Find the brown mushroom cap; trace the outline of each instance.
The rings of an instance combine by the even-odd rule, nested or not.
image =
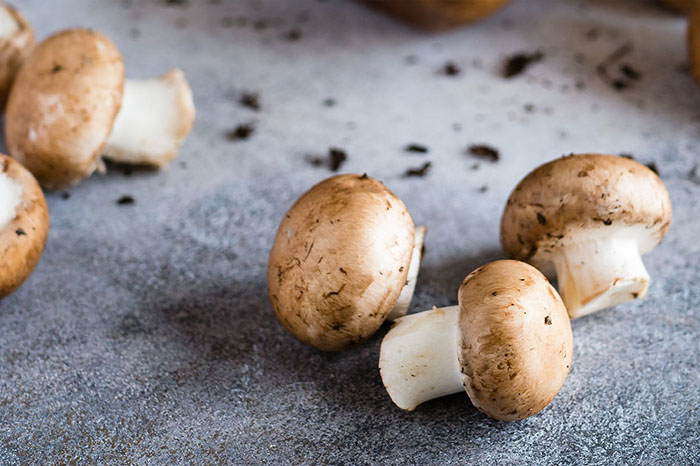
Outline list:
[[[597,154],[567,156],[540,166],[525,177],[510,195],[501,221],[501,241],[504,250],[509,257],[520,260],[526,260],[541,269],[550,260],[552,251],[566,242],[571,232],[599,227],[623,226],[639,228],[646,237],[640,246],[640,253],[651,251],[665,235],[670,225],[671,217],[671,201],[667,190],[657,175],[647,167],[629,158]]]
[[[419,27],[431,30],[440,30],[479,20],[505,5],[511,0],[405,0],[401,1],[391,0],[363,0],[367,3]]]
[[[90,175],[98,165],[101,153],[109,137],[114,120],[120,108],[124,82],[124,65],[118,49],[107,37],[89,29],[71,29],[57,34],[39,44],[19,72],[7,104],[5,135],[10,154],[24,164],[36,177],[43,186],[52,189],[65,188]]]
[[[0,40],[0,104],[4,104],[13,82],[22,64],[29,55],[34,45],[34,36],[33,31],[30,25],[17,9],[10,5],[4,3],[0,8],[4,8],[15,20],[18,26],[18,30],[11,35]]]
[[[563,384],[570,367],[573,350],[573,338],[568,314],[562,300],[547,279],[536,268],[518,261],[504,260],[491,263],[479,268],[466,277],[460,288],[458,296],[460,309],[458,323],[461,337],[459,358],[464,386],[473,404],[484,413],[499,420],[519,420],[541,411],[556,395]]]
[[[268,270],[269,295],[277,317],[284,327],[301,341],[324,351],[341,350],[369,338],[381,325],[397,299],[406,281],[414,243],[414,222],[404,203],[381,183],[365,175],[341,175],[326,179],[313,187],[298,200],[286,214],[279,228],[269,257]]]
[[[20,286],[32,272],[38,262],[47,237],[49,226],[48,210],[44,196],[39,185],[31,173],[24,168],[21,164],[5,155],[0,155],[0,169],[3,175],[8,177],[19,184],[22,188],[21,200],[16,209],[16,216],[0,230],[0,241],[3,251],[3,259],[0,263],[0,298],[8,295]]]

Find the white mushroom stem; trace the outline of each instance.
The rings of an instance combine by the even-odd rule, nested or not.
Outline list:
[[[384,385],[394,403],[401,408],[410,411],[420,404],[428,400],[459,392],[464,390],[458,357],[459,342],[457,321],[459,312],[459,306],[435,308],[431,310],[409,315],[396,320],[395,324],[383,339],[380,351],[379,368]]]
[[[111,134],[104,152],[103,156],[116,162],[160,167],[174,159],[193,125],[195,112],[191,88],[186,80],[183,72],[179,70],[172,70],[156,79],[146,80],[126,80],[121,108],[114,123]]]
[[[398,298],[391,312],[387,315],[387,319],[392,321],[404,316],[408,312],[415,288],[422,258],[422,254],[425,237],[427,230],[427,226],[419,226],[415,228],[414,241],[414,246],[409,267],[406,283],[402,289]]]
[[[560,292],[571,318],[577,318],[634,299],[644,297],[650,279],[642,261],[637,240],[632,237],[620,237],[612,234],[571,242],[554,254],[554,260]]]
[[[12,36],[20,30],[20,25],[16,17],[13,13],[8,5],[0,5],[0,40],[8,38]]]
[[[22,200],[23,188],[22,184],[11,178],[4,172],[0,172],[0,230],[4,229],[16,217],[18,208]]]

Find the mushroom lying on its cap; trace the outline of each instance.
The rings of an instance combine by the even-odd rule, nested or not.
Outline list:
[[[6,4],[0,4],[0,103],[4,104],[15,77],[25,59],[30,53],[34,45],[34,36],[32,28],[23,16],[13,6]]]
[[[405,0],[401,1],[391,0],[363,0],[369,4],[379,8],[403,20],[422,28],[436,30],[448,28],[479,20],[505,5],[511,0]]]
[[[0,155],[0,241],[3,251],[3,259],[0,265],[0,298],[8,295],[22,284],[31,273],[39,260],[47,237],[49,226],[49,216],[44,196],[39,185],[31,173],[16,161],[5,155]]]
[[[501,241],[506,254],[515,259],[526,260],[542,270],[551,271],[551,264],[555,268],[561,294],[572,319],[646,295],[649,278],[640,255],[649,252],[659,243],[668,230],[671,219],[671,202],[668,192],[659,177],[649,168],[629,158],[595,154],[565,156],[537,168],[523,179],[511,194],[503,215],[501,227]]]
[[[57,34],[39,44],[20,70],[8,101],[5,132],[10,153],[30,170],[45,187],[52,189],[65,188],[90,175],[100,164],[102,155],[118,162],[162,166],[174,158],[192,127],[194,119],[194,107],[190,88],[181,71],[174,70],[155,80],[124,82],[124,65],[117,47],[105,36],[89,29],[72,29]]]
[[[381,343],[379,366],[384,385],[393,402],[402,409],[412,410],[425,401],[465,390],[475,407],[489,416],[501,420],[519,420],[541,411],[558,393],[569,371],[573,350],[573,340],[569,318],[561,298],[543,275],[534,267],[518,261],[504,260],[482,266],[467,276],[459,289],[458,306],[438,308],[399,318]]]
[[[381,183],[365,175],[340,175],[322,181],[300,197],[286,214],[279,228],[269,257],[268,268],[269,295],[278,319],[287,330],[304,343],[325,351],[343,350],[370,337],[390,314],[397,316],[405,314],[409,305],[419,266],[425,227],[415,229],[412,218],[404,203]]]

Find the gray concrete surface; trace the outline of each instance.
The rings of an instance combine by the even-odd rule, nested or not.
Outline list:
[[[198,122],[179,159],[168,171],[97,174],[72,190],[70,198],[48,194],[52,225],[47,247],[37,270],[19,291],[0,302],[0,464],[698,464],[700,460],[700,207],[700,169],[696,172],[700,134],[700,91],[685,68],[685,21],[647,0],[521,0],[479,25],[437,35],[419,33],[351,1],[191,0],[183,5],[167,5],[165,0],[22,0],[20,5],[41,37],[70,26],[89,26],[109,34],[122,49],[130,77],[147,77],[178,65],[188,73],[196,95]],[[674,201],[674,222],[665,242],[644,260],[654,280],[647,299],[574,322],[575,350],[573,369],[558,397],[541,414],[521,422],[499,423],[477,412],[462,394],[428,402],[412,413],[401,412],[384,393],[377,367],[379,342],[387,327],[360,348],[341,354],[322,354],[297,342],[277,324],[266,296],[266,259],[279,219],[297,196],[331,172],[308,164],[308,155],[325,154],[331,145],[345,149],[349,157],[341,172],[366,172],[382,180],[407,203],[417,222],[429,225],[427,252],[412,311],[454,303],[460,280],[475,267],[500,256],[498,221],[509,190],[534,166],[564,153],[592,151],[633,154],[639,161],[656,163]],[[642,77],[617,91],[596,73],[596,66],[625,42],[634,47],[625,59]],[[504,56],[539,50],[546,58],[512,80],[498,76]],[[484,142],[501,150],[498,164],[465,156],[466,146]],[[225,132],[252,121],[257,129],[247,141],[228,141]],[[262,109],[254,111],[237,104],[242,91],[260,92]],[[433,165],[425,178],[404,178],[403,171],[429,160]],[[405,154],[403,146],[414,142],[428,145],[428,155]],[[445,76],[439,71],[449,59],[462,67],[460,76]],[[115,204],[126,193],[135,197],[135,205]]]

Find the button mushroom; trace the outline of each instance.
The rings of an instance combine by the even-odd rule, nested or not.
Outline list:
[[[573,350],[573,339],[569,318],[561,298],[543,275],[534,267],[518,261],[504,260],[482,266],[467,276],[459,289],[457,306],[438,308],[406,316],[397,320],[381,343],[379,366],[383,383],[393,402],[402,409],[412,410],[425,401],[465,390],[475,407],[489,416],[501,420],[519,420],[541,411],[558,393],[569,371]]]
[[[4,104],[15,77],[23,62],[29,54],[34,45],[34,36],[32,28],[19,11],[12,6],[7,4],[0,4],[0,103]]]
[[[365,0],[366,3],[384,10],[393,15],[419,27],[434,30],[444,29],[479,20],[505,5],[510,0],[406,0],[402,1],[390,0]]]
[[[511,194],[502,218],[501,241],[506,254],[515,259],[524,260],[547,272],[554,266],[562,297],[572,318],[580,317],[646,295],[649,278],[640,255],[649,252],[659,243],[668,230],[671,219],[671,202],[668,192],[659,177],[647,167],[628,158],[596,154],[568,156],[548,163],[536,169],[524,178]]]
[[[8,295],[21,285],[31,273],[39,260],[48,234],[49,220],[47,207],[44,196],[39,185],[31,173],[16,161],[5,155],[0,155],[0,240],[3,245],[3,258],[0,268],[0,298]]]
[[[65,188],[90,175],[100,164],[102,155],[118,162],[162,166],[174,158],[191,129],[194,119],[194,107],[190,88],[181,71],[174,70],[155,80],[124,82],[124,65],[117,47],[105,36],[87,29],[72,29],[55,35],[38,45],[19,72],[8,101],[5,132],[10,153],[27,167],[45,187],[52,189]]]
[[[286,214],[280,225],[269,257],[268,268],[269,295],[276,315],[281,324],[300,341],[324,351],[339,351],[367,339],[377,330],[389,315],[398,316],[405,314],[410,302],[419,266],[425,227],[414,228],[412,217],[403,202],[381,183],[365,175],[341,175],[325,179],[300,197]]]

